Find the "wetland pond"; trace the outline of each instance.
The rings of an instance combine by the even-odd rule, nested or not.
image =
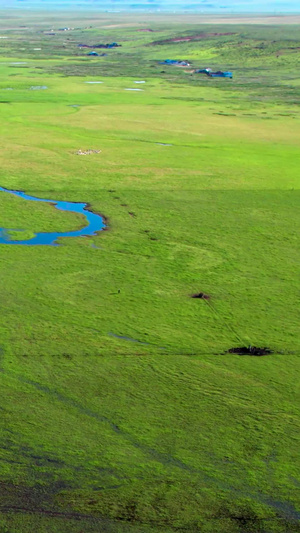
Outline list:
[[[87,225],[78,230],[66,232],[42,232],[34,234],[31,238],[23,239],[25,233],[21,230],[17,229],[0,228],[0,244],[25,245],[43,245],[58,246],[57,239],[63,237],[95,236],[97,232],[102,230],[106,227],[102,216],[88,210],[88,203],[82,203],[62,201],[58,201],[40,198],[28,195],[21,191],[10,190],[0,187],[0,192],[12,194],[28,201],[33,201],[49,203],[53,205],[58,210],[78,213],[83,214],[86,219]],[[15,239],[19,232],[20,238]]]

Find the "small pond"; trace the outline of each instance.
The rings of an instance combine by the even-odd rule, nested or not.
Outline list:
[[[59,210],[79,213],[84,215],[86,219],[87,225],[78,230],[66,232],[53,232],[37,233],[31,238],[22,240],[22,231],[13,229],[4,228],[0,228],[0,244],[25,245],[45,245],[58,246],[57,239],[63,237],[93,236],[105,228],[103,217],[88,210],[88,203],[81,203],[61,201],[39,198],[28,195],[21,191],[10,190],[0,187],[0,192],[12,194],[28,201],[43,202],[52,204],[55,208]],[[15,239],[16,233],[20,231],[20,239],[14,240],[9,236],[12,231]]]

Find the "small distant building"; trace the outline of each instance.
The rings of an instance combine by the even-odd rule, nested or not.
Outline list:
[[[200,69],[195,71],[195,73],[202,73],[207,75],[211,75],[209,74],[213,71],[209,68],[205,68],[207,69]]]
[[[191,66],[189,65],[191,64],[184,60],[173,60],[167,59],[164,61],[160,62],[160,64],[163,64],[177,66]]]
[[[218,71],[217,72],[213,72],[209,75],[212,77],[219,77],[232,78],[233,76],[234,75],[230,72],[226,72]]]
[[[195,73],[201,73],[205,74],[210,77],[218,77],[233,78],[233,76],[232,72],[226,71],[227,72],[219,71],[214,72],[209,68],[205,68],[207,69],[200,69],[195,71]]]

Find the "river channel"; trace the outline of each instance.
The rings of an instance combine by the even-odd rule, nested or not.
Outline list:
[[[22,230],[16,229],[0,228],[0,244],[20,245],[24,245],[28,246],[33,245],[42,245],[59,246],[57,239],[64,237],[70,237],[91,236],[95,235],[106,227],[102,216],[98,214],[91,212],[87,203],[81,203],[62,201],[58,201],[40,198],[28,195],[22,191],[10,190],[0,187],[0,192],[12,194],[21,198],[27,201],[51,203],[57,210],[79,213],[85,216],[86,221],[86,225],[82,228],[78,230],[66,232],[45,232],[35,233],[32,238],[22,240]],[[16,240],[15,238],[17,231],[20,231],[20,239]],[[14,240],[10,236],[10,231],[12,231],[14,235]]]

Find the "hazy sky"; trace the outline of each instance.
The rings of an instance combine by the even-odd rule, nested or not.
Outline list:
[[[76,9],[86,7],[95,8],[109,11],[129,9],[136,10],[141,10],[182,11],[192,11],[225,13],[260,12],[276,13],[285,12],[300,12],[300,0],[0,0],[0,8],[36,8],[72,8]]]

